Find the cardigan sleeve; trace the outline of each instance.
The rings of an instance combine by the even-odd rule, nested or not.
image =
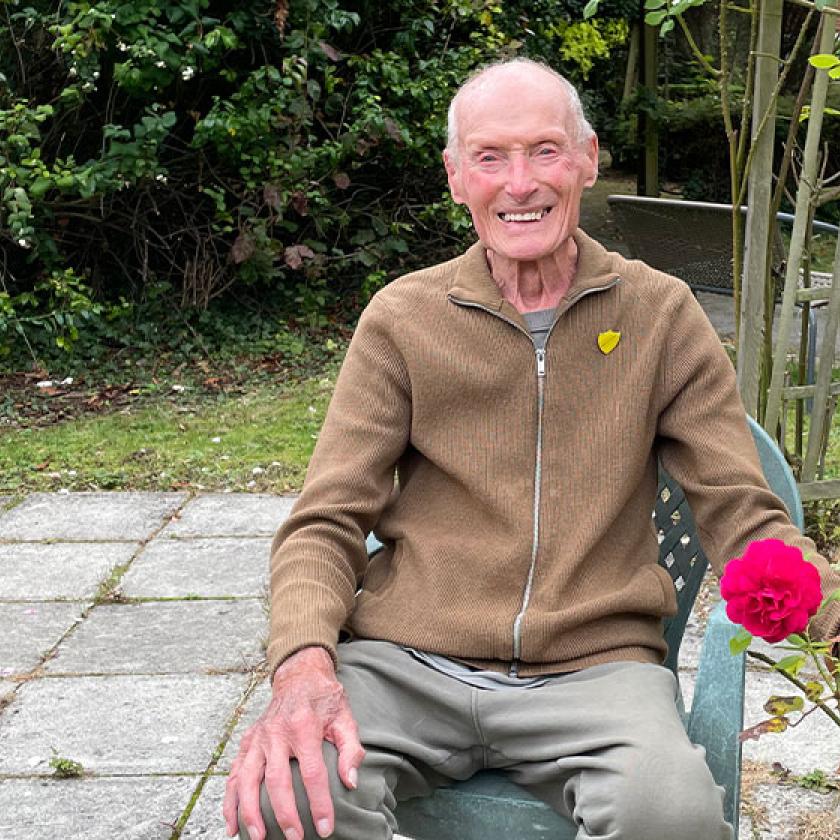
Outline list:
[[[356,590],[367,565],[366,538],[393,492],[395,467],[408,442],[411,418],[410,385],[405,363],[395,344],[392,313],[379,296],[375,296],[362,315],[343,364],[308,470],[302,493],[274,539],[271,552],[271,616],[268,660],[271,673],[288,655],[312,645],[325,647],[335,661],[339,630],[353,609]]]
[[[772,537],[799,547],[820,573],[824,597],[840,586],[840,576],[817,551],[814,543],[791,522],[783,502],[774,495],[766,483],[738,389],[734,369],[704,311],[682,283],[680,297],[672,313],[667,351],[662,361],[665,399],[660,411],[657,430],[659,455],[665,468],[683,487],[696,521],[703,547],[715,572],[720,576],[727,560],[741,555],[749,542]],[[818,638],[832,638],[840,628],[840,603],[835,602],[811,624]]]

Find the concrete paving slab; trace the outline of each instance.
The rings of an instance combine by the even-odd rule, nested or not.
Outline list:
[[[124,676],[39,679],[22,685],[0,720],[0,774],[50,775],[49,759],[55,754],[80,762],[87,771],[100,774],[203,773],[246,684],[246,675],[214,676]]]
[[[248,700],[238,722],[232,733],[223,753],[216,766],[217,771],[229,772],[233,760],[238,753],[241,739],[247,729],[254,724],[259,717],[266,709],[271,698],[271,689],[269,680],[264,679],[254,690]]]
[[[80,616],[87,604],[72,603],[0,604],[0,676],[28,671],[38,664],[43,654],[55,645],[66,631]]]
[[[735,333],[735,323],[733,301],[732,296],[705,292],[696,292],[696,298],[721,337],[732,338]],[[827,320],[827,307],[819,307],[814,310],[817,327],[817,346],[819,351],[822,338],[825,331]],[[793,321],[789,345],[791,352],[797,352],[799,347],[799,339],[801,331],[801,322],[797,308]],[[781,305],[777,304],[775,309],[774,324],[774,337],[778,334],[781,311]],[[835,345],[835,352],[840,352],[840,334]]]
[[[833,773],[840,764],[840,736],[834,723],[821,712],[814,712],[800,725],[784,733],[763,735],[757,740],[745,742],[743,748],[744,759],[770,765],[774,762],[779,762],[796,774],[802,774],[818,768]],[[795,688],[778,675],[748,669],[745,692],[744,728],[752,726],[769,717],[762,707],[772,694],[793,695],[797,693]],[[690,710],[696,674],[693,670],[680,670],[680,683],[686,708]]]
[[[200,795],[180,836],[183,840],[228,840],[222,810],[222,804],[227,776],[213,776],[208,779],[204,786]]]
[[[679,663],[680,667],[691,668],[696,668],[698,663],[705,631],[705,620],[701,620],[696,614],[691,614],[687,622],[679,653]]]
[[[268,578],[270,538],[221,538],[215,539],[168,540],[154,539],[135,561],[121,581],[121,590],[128,597],[182,597],[193,595],[204,597],[223,596],[262,596],[266,591]]]
[[[686,710],[690,711],[693,698],[694,689],[696,678],[696,671],[692,669],[680,669],[679,674],[679,683],[683,698],[683,703]]]
[[[170,523],[162,534],[167,537],[256,536],[272,537],[279,526],[288,516],[296,497],[264,494],[209,494],[195,497],[184,509],[179,518]]]
[[[128,562],[140,544],[136,543],[60,543],[45,544],[20,543],[0,546],[0,599],[19,600],[75,599],[93,598],[102,579],[106,579],[114,567]]]
[[[67,639],[47,668],[49,674],[164,673],[193,673],[205,671],[252,668],[265,657],[260,638],[268,638],[267,617],[260,600],[238,601],[187,601],[102,605],[95,608],[84,623]]]
[[[834,772],[840,763],[840,735],[835,724],[821,712],[817,711],[810,715],[799,725],[785,733],[763,735],[757,740],[745,741],[743,751],[744,759],[770,764],[777,761],[799,776],[817,768],[829,772]],[[772,694],[790,696],[798,693],[797,689],[777,674],[747,671],[744,726],[748,728],[769,717],[762,707]],[[795,721],[798,716],[792,715],[790,720]]]
[[[63,494],[35,493],[11,510],[0,515],[0,533],[4,541],[15,540],[33,541],[51,539],[134,541],[147,538],[167,520],[187,498],[187,494],[142,492],[118,493],[83,493]]]
[[[134,840],[169,840],[174,824],[182,812],[198,782],[196,777],[176,777],[172,778],[120,778],[59,780],[15,779],[0,780],[0,837],[18,840],[44,840],[48,838],[75,838],[87,840],[111,840],[116,837]]]
[[[831,815],[840,803],[836,794],[822,794],[793,785],[770,784],[756,785],[751,791],[748,805],[743,810],[738,836],[752,840],[800,840],[804,838],[826,840],[840,836],[840,824]],[[806,832],[803,820],[812,820],[812,831]],[[820,828],[820,833],[816,833],[815,822]]]
[[[6,703],[11,700],[11,696],[16,688],[17,683],[11,680],[4,679],[0,679],[0,715]]]

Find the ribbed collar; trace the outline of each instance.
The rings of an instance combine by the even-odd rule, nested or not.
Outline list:
[[[519,319],[517,311],[504,299],[498,286],[492,277],[483,244],[479,241],[470,247],[461,258],[453,282],[448,294],[458,302],[477,305]],[[611,253],[578,228],[573,236],[578,249],[578,258],[576,274],[567,293],[559,302],[558,309],[565,309],[587,291],[615,284],[618,277]]]

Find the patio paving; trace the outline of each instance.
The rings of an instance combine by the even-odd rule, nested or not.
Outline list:
[[[261,670],[267,629],[265,599],[270,535],[290,510],[293,498],[237,494],[125,493],[35,494],[0,513],[0,839],[35,840],[55,836],[101,840],[118,835],[142,840],[225,837],[220,809],[225,779],[241,735],[264,709],[270,690]],[[777,840],[786,836],[779,825],[793,826],[806,811],[835,809],[833,797],[775,783],[768,770],[775,761],[797,773],[836,769],[840,748],[836,734],[814,717],[803,737],[769,736],[746,746],[745,756],[769,772],[753,787],[748,803],[756,826],[754,835],[743,829],[740,837]],[[703,623],[693,619],[683,651],[683,683],[690,694]],[[757,716],[770,688],[767,676],[749,674],[747,714]],[[57,780],[49,761],[58,757],[82,763],[84,778]],[[100,589],[107,581],[111,590],[104,598]]]

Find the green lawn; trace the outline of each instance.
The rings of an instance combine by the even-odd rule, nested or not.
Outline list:
[[[280,492],[299,489],[335,380],[327,374],[281,389],[263,383],[242,394],[180,406],[170,400],[147,406],[127,406],[114,413],[81,417],[53,425],[12,429],[0,435],[0,494],[21,494],[33,491],[120,489],[148,489],[243,490]]]
[[[299,490],[333,389],[338,364],[333,360],[321,366],[321,372],[308,378],[245,377],[226,392],[203,392],[197,383],[178,392],[162,382],[154,394],[139,394],[126,402],[117,401],[100,413],[83,412],[70,419],[57,419],[38,425],[24,418],[0,433],[0,495],[20,496],[34,491],[137,490],[235,491],[284,493]],[[806,505],[806,529],[824,551],[834,552],[840,545],[840,500]],[[825,477],[840,477],[840,412],[832,425]]]

